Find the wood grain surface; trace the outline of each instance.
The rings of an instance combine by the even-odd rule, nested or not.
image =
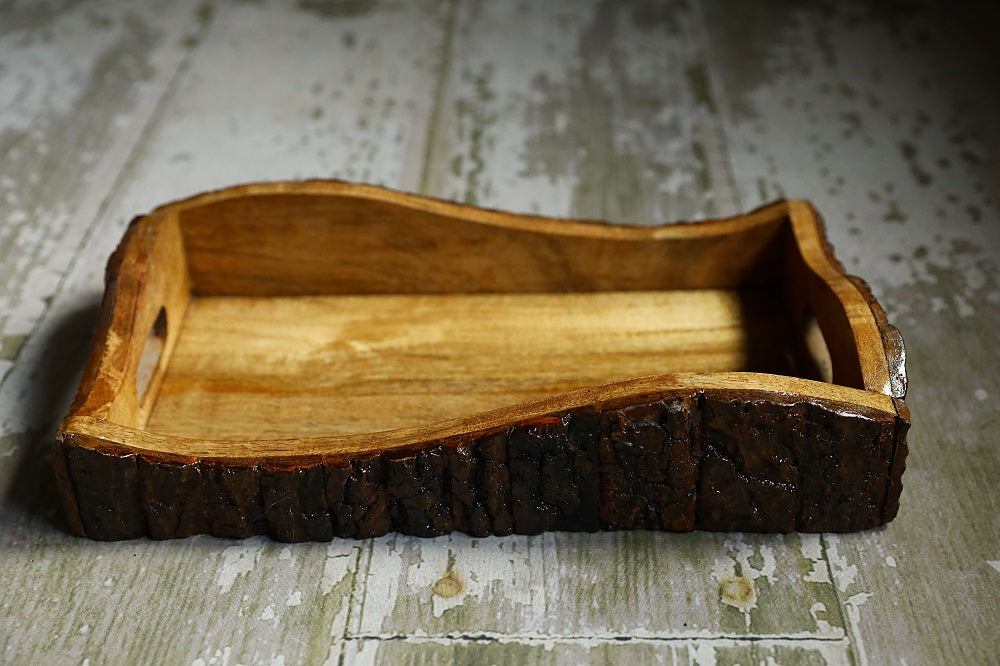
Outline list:
[[[0,148],[0,448],[0,566],[10,574],[0,588],[0,661],[15,663],[586,663],[991,663],[999,651],[1000,505],[993,490],[1000,468],[994,434],[1000,371],[992,354],[997,330],[998,156],[995,15],[986,5],[907,5],[603,2],[498,3],[459,0],[405,3],[6,3],[0,6]],[[67,536],[50,469],[49,447],[83,365],[103,286],[103,264],[133,216],[168,200],[239,182],[312,177],[363,181],[501,209],[644,224],[733,214],[784,196],[809,198],[826,214],[828,235],[849,272],[863,275],[905,336],[914,426],[899,516],[889,527],[860,534],[564,533],[499,538],[386,536],[370,540],[287,545],[258,538],[99,543]],[[497,476],[488,453],[455,462],[454,478],[473,468]],[[455,494],[471,514],[479,501],[468,492]],[[237,494],[241,479],[218,479]]]
[[[293,438],[385,431],[466,416],[630,378],[675,372],[752,371],[791,375],[792,337],[778,305],[762,294],[755,298],[724,289],[662,292],[610,292],[573,294],[434,296],[364,296],[273,298],[210,297],[195,300],[187,313],[146,428],[153,432],[192,438],[251,440]]]

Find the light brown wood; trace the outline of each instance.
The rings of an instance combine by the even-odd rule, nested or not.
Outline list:
[[[168,205],[137,221],[109,265],[112,280],[105,307],[106,335],[92,357],[71,416],[93,417],[147,433],[221,442],[209,455],[224,458],[235,449],[223,440],[242,440],[248,452],[261,440],[296,439],[300,455],[362,450],[365,444],[341,442],[340,436],[412,428],[553,397],[588,386],[611,385],[638,376],[702,372],[764,371],[774,375],[769,388],[789,393],[788,377],[820,378],[818,367],[829,362],[835,384],[887,395],[889,372],[878,325],[866,297],[846,278],[827,250],[818,217],[807,203],[782,201],[737,218],[655,227],[633,227],[560,220],[490,211],[350,183],[310,181],[239,186]],[[135,378],[149,333],[162,309],[166,322],[162,353],[140,404]],[[804,314],[814,315],[831,359],[810,364]],[[833,387],[835,399],[857,404],[857,397]],[[180,440],[168,449],[181,454],[186,446]]]
[[[700,288],[726,288],[773,280],[781,263],[781,236],[788,224],[784,204],[736,218],[699,223],[641,227],[554,219],[486,210],[352,183],[309,182],[246,185],[196,197],[161,209],[179,220],[195,295],[269,295],[558,292]]]
[[[620,290],[753,289],[759,294],[785,295],[791,306],[787,316],[747,317],[752,334],[766,318],[797,331],[807,304],[815,314],[831,355],[835,383],[887,393],[889,371],[878,326],[867,299],[845,276],[826,251],[815,213],[806,203],[778,203],[738,218],[656,227],[631,227],[559,220],[489,211],[349,183],[311,181],[240,186],[171,204],[138,221],[112,261],[118,280],[105,308],[107,339],[91,360],[73,414],[103,417],[129,427],[142,427],[151,411],[179,334],[190,295],[219,296],[374,294],[564,293]],[[162,308],[167,322],[163,353],[142,405],[136,396],[135,376],[148,333]],[[705,369],[676,359],[663,372]],[[772,335],[764,335],[747,353],[767,348]],[[761,369],[721,364],[715,370]],[[583,378],[562,386],[587,384]]]
[[[752,371],[795,374],[790,332],[779,304],[766,294],[725,290],[689,290],[685,291],[546,294],[282,297],[215,297],[194,299],[189,309],[146,429],[156,433],[209,439],[273,439],[376,432],[462,417],[630,378],[676,372]]]
[[[476,436],[501,429],[505,425],[519,420],[531,421],[589,406],[608,409],[701,390],[722,393],[754,393],[762,399],[787,400],[796,398],[813,400],[890,417],[898,414],[893,399],[885,395],[811,380],[749,372],[712,372],[708,373],[675,373],[637,378],[570,392],[543,399],[444,421],[386,431],[331,436],[235,440],[183,437],[159,433],[82,415],[70,416],[63,421],[63,432],[81,434],[80,445],[124,453],[132,452],[173,461],[209,460],[214,463],[241,466],[253,466],[269,459],[291,464],[295,461],[343,460],[372,451],[397,450],[406,451],[416,443],[428,441],[453,441],[464,436]]]
[[[797,327],[798,334],[804,338],[807,332],[804,326],[814,317],[823,334],[832,364],[832,381],[837,384],[862,387],[894,395],[888,357],[880,326],[873,313],[874,298],[860,290],[845,273],[843,266],[836,261],[823,233],[823,222],[811,204],[801,201],[788,201],[787,210],[793,236],[786,244],[786,273],[782,282],[789,302],[788,316]]]

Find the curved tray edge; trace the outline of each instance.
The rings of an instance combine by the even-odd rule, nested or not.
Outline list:
[[[336,537],[368,538],[391,531],[431,537],[457,530],[473,535],[532,534],[549,530],[587,531],[626,529],[749,531],[850,531],[871,528],[891,520],[899,503],[900,441],[907,425],[892,411],[809,397],[755,389],[677,390],[643,396],[633,402],[583,405],[485,431],[425,441],[416,445],[359,456],[276,458],[235,467],[217,459],[181,459],[138,450],[83,432],[61,431],[53,458],[70,489],[65,498],[74,532],[96,539],[174,538],[206,533],[233,538],[264,534],[283,541],[327,540]]]

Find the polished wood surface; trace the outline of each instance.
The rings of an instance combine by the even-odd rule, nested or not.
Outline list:
[[[682,372],[747,371],[794,374],[791,331],[780,306],[766,295],[723,290],[688,290],[684,291],[477,295],[276,297],[198,297],[190,305],[145,429],[157,433],[207,439],[273,439],[376,432],[457,418],[636,377]]]
[[[142,430],[159,399],[161,382],[169,375],[163,410],[152,420],[157,429],[204,438],[229,426],[215,425],[202,432],[180,423],[225,419],[197,397],[198,385],[228,401],[210,386],[262,385],[252,375],[272,376],[275,394],[287,396],[282,381],[301,388],[303,416],[309,421],[309,391],[339,382],[324,373],[326,363],[338,364],[337,353],[354,353],[361,391],[341,390],[341,395],[361,397],[358,411],[347,408],[335,415],[351,422],[390,423],[377,404],[363,401],[366,368],[388,380],[381,388],[396,396],[407,392],[391,385],[400,359],[359,354],[382,335],[407,336],[397,344],[433,357],[426,370],[440,379],[468,382],[459,392],[469,399],[457,412],[431,406],[421,422],[472,415],[468,409],[515,406],[520,399],[542,399],[566,390],[638,376],[712,370],[771,371],[774,391],[783,391],[787,376],[818,376],[804,337],[810,314],[823,336],[834,384],[890,396],[890,358],[885,346],[871,297],[848,280],[823,239],[819,219],[807,204],[781,201],[744,216],[702,223],[645,227],[617,227],[489,211],[368,186],[330,181],[239,186],[170,204],[136,220],[109,263],[107,291],[94,349],[69,418],[95,417]],[[553,368],[532,371],[555,375],[550,387],[531,379],[505,399],[501,394],[478,404],[472,395],[485,389],[477,380],[495,354],[506,354],[528,367],[516,341],[532,355],[542,350],[531,329],[541,320],[531,311],[548,310],[546,332]],[[155,323],[163,325],[160,359],[140,402],[135,379]],[[199,276],[206,268],[192,263],[206,237],[217,238],[217,275],[212,291]],[[257,210],[242,232],[225,214],[214,232],[204,215],[222,206]],[[563,242],[584,243],[590,257],[569,271],[562,260]],[[387,276],[376,285],[342,268],[348,257]],[[451,263],[468,266],[466,280],[449,283],[445,293],[434,275],[462,274],[445,268]],[[398,247],[415,227],[421,231],[408,256],[412,265],[400,265]],[[558,355],[592,356],[589,379],[572,360],[560,370]],[[380,211],[374,228],[345,226],[371,207]],[[614,294],[594,290],[636,285],[661,291]],[[371,296],[392,288],[408,294],[422,289],[427,280],[425,297]],[[335,329],[353,325],[374,338],[355,340]],[[175,370],[171,359],[183,331],[187,343]],[[632,364],[616,369],[615,353],[633,353]],[[266,440],[274,428],[258,423],[263,429],[244,440]],[[464,348],[462,335],[477,335],[479,349]],[[428,211],[437,216],[429,228],[414,226]],[[420,413],[419,390],[407,393],[414,413]],[[534,276],[530,271],[541,257],[551,267]],[[273,291],[287,281],[289,296],[274,299]],[[350,297],[300,298],[311,294],[356,294]],[[450,326],[461,328],[452,351]],[[702,347],[727,358],[705,359]],[[225,272],[233,253],[238,263],[232,274]],[[642,279],[629,277],[640,259]],[[421,376],[421,360],[406,369]],[[355,430],[351,425],[332,425],[339,432]],[[617,346],[601,331],[615,331]],[[579,347],[571,337],[589,334]],[[365,252],[355,238],[369,238]],[[433,307],[452,322],[434,318]],[[193,301],[198,313],[186,317]],[[428,383],[421,390],[441,391]],[[714,289],[690,291],[706,284]]]
[[[464,446],[499,455],[506,482],[467,481],[486,503],[510,512],[512,532],[633,528],[784,531],[865,529],[892,519],[896,510],[907,422],[889,379],[900,361],[886,348],[883,331],[893,331],[869,292],[848,278],[823,238],[821,223],[808,203],[778,202],[741,217],[642,229],[488,211],[378,188],[331,181],[240,186],[174,203],[135,220],[110,262],[102,317],[78,396],[58,435],[55,465],[73,528],[94,538],[175,537],[201,532],[245,536],[261,533],[292,541],[381,534],[390,530],[426,536],[467,528],[482,535],[507,533],[452,514],[451,485]],[[688,472],[616,481],[609,465],[643,465],[626,418],[614,410],[636,408],[657,423],[673,414],[668,404],[682,405],[688,425],[672,435],[679,452],[651,465]],[[657,504],[665,482],[685,499],[648,514],[611,492],[624,483],[643,502]],[[257,489],[272,488],[286,518],[254,510]],[[218,522],[219,502],[239,507],[240,515]],[[250,472],[237,490],[217,474]],[[834,477],[819,462],[843,459],[846,469]]]

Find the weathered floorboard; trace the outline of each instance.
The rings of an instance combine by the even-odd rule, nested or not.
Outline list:
[[[1000,247],[997,201],[996,62],[983,57],[995,31],[987,5],[930,10],[917,3],[647,3],[456,3],[4,3],[0,14],[0,425],[0,568],[11,574],[0,588],[0,661],[15,663],[115,662],[256,663],[380,662],[641,663],[989,663],[997,653],[1000,508],[993,487],[1000,471],[993,404],[1000,392],[995,344],[1000,299],[995,248]],[[735,212],[784,194],[810,198],[826,213],[830,237],[849,270],[865,275],[906,336],[914,427],[900,515],[887,529],[846,536],[620,532],[479,538],[457,535],[432,539],[391,536],[364,542],[286,545],[254,537],[237,543],[203,536],[174,542],[99,543],[67,537],[55,521],[48,462],[36,454],[69,400],[91,325],[104,262],[129,218],[171,198],[245,180],[300,177],[360,179],[486,205],[640,223]],[[513,529],[499,450],[449,461],[450,478],[487,478],[496,493],[455,495],[452,513],[482,532]],[[232,513],[214,529],[245,537],[267,528],[264,505]],[[327,510],[351,492],[354,503],[379,504],[367,486],[326,472]],[[345,536],[380,533],[387,518],[365,522],[342,502],[335,526]],[[253,489],[241,479],[219,477],[215,499],[225,507]],[[178,506],[146,508],[169,527],[198,519]],[[661,501],[682,502],[683,469]],[[630,470],[620,489],[648,470]]]
[[[6,493],[0,516],[0,569],[23,573],[0,590],[0,661],[18,663],[114,662],[189,663],[198,659],[250,663],[317,663],[340,655],[345,623],[350,612],[360,544],[342,541],[292,548],[259,537],[238,543],[203,537],[171,542],[139,541],[112,545],[71,538],[41,512],[54,509],[50,473],[37,448],[68,404],[67,389],[81,365],[93,316],[71,318],[83,305],[93,308],[102,289],[103,265],[131,216],[176,197],[239,181],[321,176],[368,180],[405,188],[412,163],[421,164],[430,104],[424,93],[434,87],[449,7],[431,2],[380,5],[327,17],[322,7],[294,9],[276,4],[189,3],[137,9],[118,2],[105,7],[82,5],[68,16],[83,52],[96,51],[107,35],[119,35],[129,50],[117,52],[125,61],[103,65],[112,79],[64,122],[67,131],[87,133],[81,118],[108,116],[109,128],[93,124],[83,146],[118,164],[87,174],[92,161],[81,161],[76,180],[42,169],[40,187],[53,203],[70,207],[98,197],[71,225],[38,207],[20,232],[46,241],[2,250],[37,255],[63,279],[58,289],[31,272],[9,271],[4,257],[2,292],[41,306],[15,334],[33,330],[0,387],[0,418],[5,436],[0,453],[0,486]],[[57,81],[74,76],[70,58],[56,55],[73,44],[44,39],[55,18],[38,14],[39,47],[46,68],[24,70]],[[269,520],[283,525],[280,508],[261,504],[258,511],[233,511],[214,529],[240,537],[263,531]],[[250,488],[230,474],[214,474],[215,502],[236,509]],[[114,113],[126,113],[151,94],[140,129],[129,137],[115,134]],[[145,511],[166,528],[194,519],[178,507],[145,506]],[[147,82],[148,69],[132,72],[130,63],[148,61],[163,69]],[[145,37],[168,50],[147,55],[139,45]],[[88,21],[103,22],[108,13],[112,29],[89,32]],[[26,123],[46,119],[38,105],[27,110]],[[61,367],[40,374],[52,354]],[[59,137],[52,137],[49,151],[60,154]],[[0,26],[7,27],[8,8],[0,8]],[[70,143],[62,159],[75,166]],[[311,498],[300,498],[300,509],[309,510]],[[51,244],[64,235],[64,251]],[[89,184],[100,196],[80,193]],[[76,328],[58,336],[69,320]],[[7,82],[16,73],[0,67]],[[178,495],[188,481],[177,479]],[[12,229],[0,221],[0,234]]]
[[[422,180],[422,192],[475,204],[544,214],[642,224],[738,213],[713,100],[708,92],[704,55],[697,15],[681,3],[640,2],[610,3],[547,2],[531,9],[530,18],[511,5],[472,0],[462,3],[455,23],[443,87],[436,103],[436,123]]]
[[[619,641],[596,641],[583,638],[572,640],[541,640],[536,637],[519,637],[512,642],[491,636],[458,637],[451,641],[399,640],[397,636],[355,638],[348,645],[345,662],[360,666],[383,663],[405,663],[417,665],[477,664],[506,663],[573,666],[586,663],[673,664],[792,664],[806,666],[824,666],[849,662],[845,641],[760,641],[741,643],[728,639],[697,639],[681,641],[661,641],[626,638]]]
[[[114,2],[100,2],[59,8],[58,3],[7,3],[0,11],[0,153],[4,167],[0,176],[0,263],[3,267],[0,283],[0,380],[7,374],[75,259],[106,196],[134,149],[137,141],[150,126],[152,115],[191,52],[184,44],[198,39],[209,16],[190,3],[150,2],[123,12]]]
[[[986,663],[997,658],[1000,608],[995,592],[1000,581],[1000,501],[992,490],[1000,470],[1000,450],[995,445],[995,400],[1000,393],[1000,364],[992,350],[1000,323],[997,253],[1000,237],[997,204],[997,138],[980,113],[1000,105],[995,82],[997,63],[974,37],[997,26],[997,14],[977,5],[952,12],[915,5],[901,12],[841,3],[819,10],[789,5],[764,14],[727,2],[711,2],[704,8],[712,69],[718,73],[719,107],[741,200],[747,206],[784,194],[810,197],[826,215],[828,235],[849,270],[865,277],[905,337],[910,390],[906,400],[914,417],[899,517],[885,530],[825,537],[825,558],[829,561],[856,662]]]

